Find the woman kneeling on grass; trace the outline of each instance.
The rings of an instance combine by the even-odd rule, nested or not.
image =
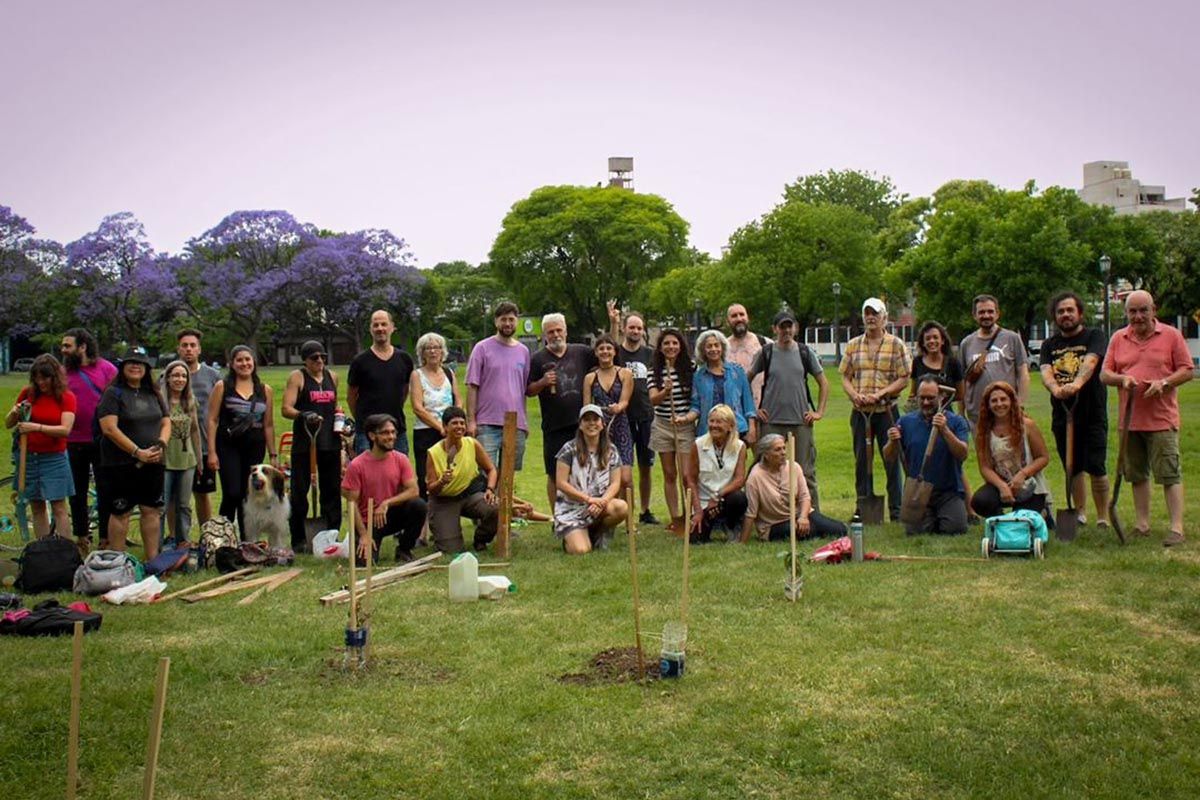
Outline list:
[[[787,447],[784,438],[778,434],[768,434],[758,441],[758,449],[760,460],[751,471],[745,486],[748,504],[740,541],[747,542],[754,530],[760,539],[773,541],[790,539]],[[847,525],[811,509],[811,499],[801,466],[793,461],[795,480],[796,535],[799,540],[812,537],[833,538],[847,535]]]
[[[67,453],[67,438],[74,424],[77,398],[66,386],[66,379],[58,362],[51,355],[43,354],[35,359],[29,374],[29,385],[21,389],[17,402],[6,415],[5,424],[27,438],[26,468],[24,492],[32,513],[35,536],[42,538],[49,535],[50,523],[47,508],[48,502],[58,533],[63,536],[70,529],[67,513],[67,499],[74,494],[75,489]]]
[[[427,491],[429,496],[429,528],[437,548],[442,552],[455,553],[465,550],[460,517],[468,517],[477,521],[472,547],[482,551],[495,538],[498,522],[497,469],[477,440],[466,436],[467,424],[465,410],[451,405],[442,412],[441,419],[446,435],[441,441],[429,448],[426,458]]]
[[[734,411],[729,405],[719,404],[712,407],[707,416],[707,432],[695,440],[687,465],[686,481],[692,496],[692,543],[705,543],[710,541],[713,527],[719,524],[734,538],[740,530],[747,507],[747,500],[744,490],[746,478],[746,446],[736,433],[737,419]]]
[[[981,398],[979,420],[976,432],[977,455],[981,474],[986,484],[972,496],[972,507],[975,513],[985,518],[1001,514],[1004,508],[1029,509],[1045,515],[1048,490],[1043,471],[1049,462],[1048,451],[1043,437],[1033,420],[1024,415],[1013,386],[1003,381],[997,381],[988,387]]]
[[[557,494],[554,511],[554,531],[563,542],[564,551],[569,554],[586,554],[596,547],[605,549],[610,531],[626,517],[627,505],[617,497],[621,487],[621,460],[616,448],[610,441],[604,427],[602,408],[589,403],[581,408],[576,438],[561,447],[557,455],[556,480]]]

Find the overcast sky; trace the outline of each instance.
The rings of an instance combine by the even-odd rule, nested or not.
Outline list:
[[[1200,106],[1195,58],[1200,2],[1069,2],[1010,0],[1003,2],[754,2],[455,2],[178,1],[3,2],[0,198],[51,238],[67,242],[94,228],[105,214],[131,210],[143,221],[156,248],[173,251],[235,209],[285,208],[303,221],[338,230],[385,227],[407,240],[423,268],[445,260],[483,261],[509,207],[540,185],[605,181],[608,155],[634,156],[636,189],[663,195],[689,223],[694,246],[717,255],[733,230],[769,210],[795,177],[828,169],[856,168],[889,175],[903,192],[926,195],[951,178],[981,178],[1015,189],[1029,180],[1078,188],[1085,160],[1127,160],[1141,181],[1166,185],[1168,196],[1187,196],[1200,182]]]

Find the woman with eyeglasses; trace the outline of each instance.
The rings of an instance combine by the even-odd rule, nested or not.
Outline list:
[[[301,551],[306,545],[305,520],[308,516],[308,497],[311,487],[312,450],[315,446],[319,499],[326,529],[339,529],[341,521],[340,496],[339,491],[341,479],[340,437],[332,430],[337,402],[337,377],[327,366],[327,355],[318,341],[306,341],[299,351],[304,361],[303,367],[290,373],[283,395],[281,412],[285,418],[293,420],[290,481],[291,513],[289,524],[293,550]]]
[[[414,416],[412,439],[413,461],[416,470],[418,486],[422,499],[428,499],[426,472],[428,451],[447,435],[440,416],[448,407],[461,405],[460,393],[454,372],[445,365],[446,341],[440,334],[430,332],[421,336],[416,343],[417,367],[413,371],[409,386],[410,398]]]

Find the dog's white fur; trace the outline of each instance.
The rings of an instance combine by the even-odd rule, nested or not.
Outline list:
[[[271,547],[290,547],[291,541],[289,522],[291,507],[286,488],[286,482],[282,472],[267,464],[260,464],[251,468],[244,507],[246,535],[252,541],[267,540]]]

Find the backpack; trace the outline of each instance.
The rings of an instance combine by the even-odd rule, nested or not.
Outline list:
[[[237,527],[229,520],[222,516],[218,515],[211,518],[201,526],[198,563],[203,568],[215,563],[215,555],[220,548],[236,548],[240,542],[240,537]]]
[[[797,340],[796,343],[799,348],[802,364],[805,370],[805,376],[804,383],[806,399],[810,410],[816,410],[807,378],[814,373],[816,362],[814,361],[815,355],[810,347],[806,344]],[[763,378],[763,384],[764,392],[769,376],[774,342],[759,334],[755,334],[759,340],[762,350],[763,368],[761,374]]]
[[[73,633],[75,621],[82,621],[84,633],[99,630],[102,620],[102,615],[92,611],[86,603],[77,602],[63,608],[56,599],[49,599],[29,610],[24,609],[6,612],[0,620],[0,634],[23,636],[46,636],[69,635]]]
[[[243,542],[236,546],[222,546],[215,551],[213,560],[218,571],[223,574],[241,569],[250,566],[276,566],[279,560],[261,545],[251,542]]]
[[[20,569],[15,585],[18,589],[30,594],[49,592],[67,591],[72,588],[74,576],[82,561],[74,543],[56,534],[52,534],[46,537],[29,542],[25,547],[19,559]]]
[[[134,557],[124,552],[109,550],[96,550],[89,553],[85,561],[78,568],[74,574],[73,591],[78,594],[97,595],[132,584],[141,578],[141,566]]]

